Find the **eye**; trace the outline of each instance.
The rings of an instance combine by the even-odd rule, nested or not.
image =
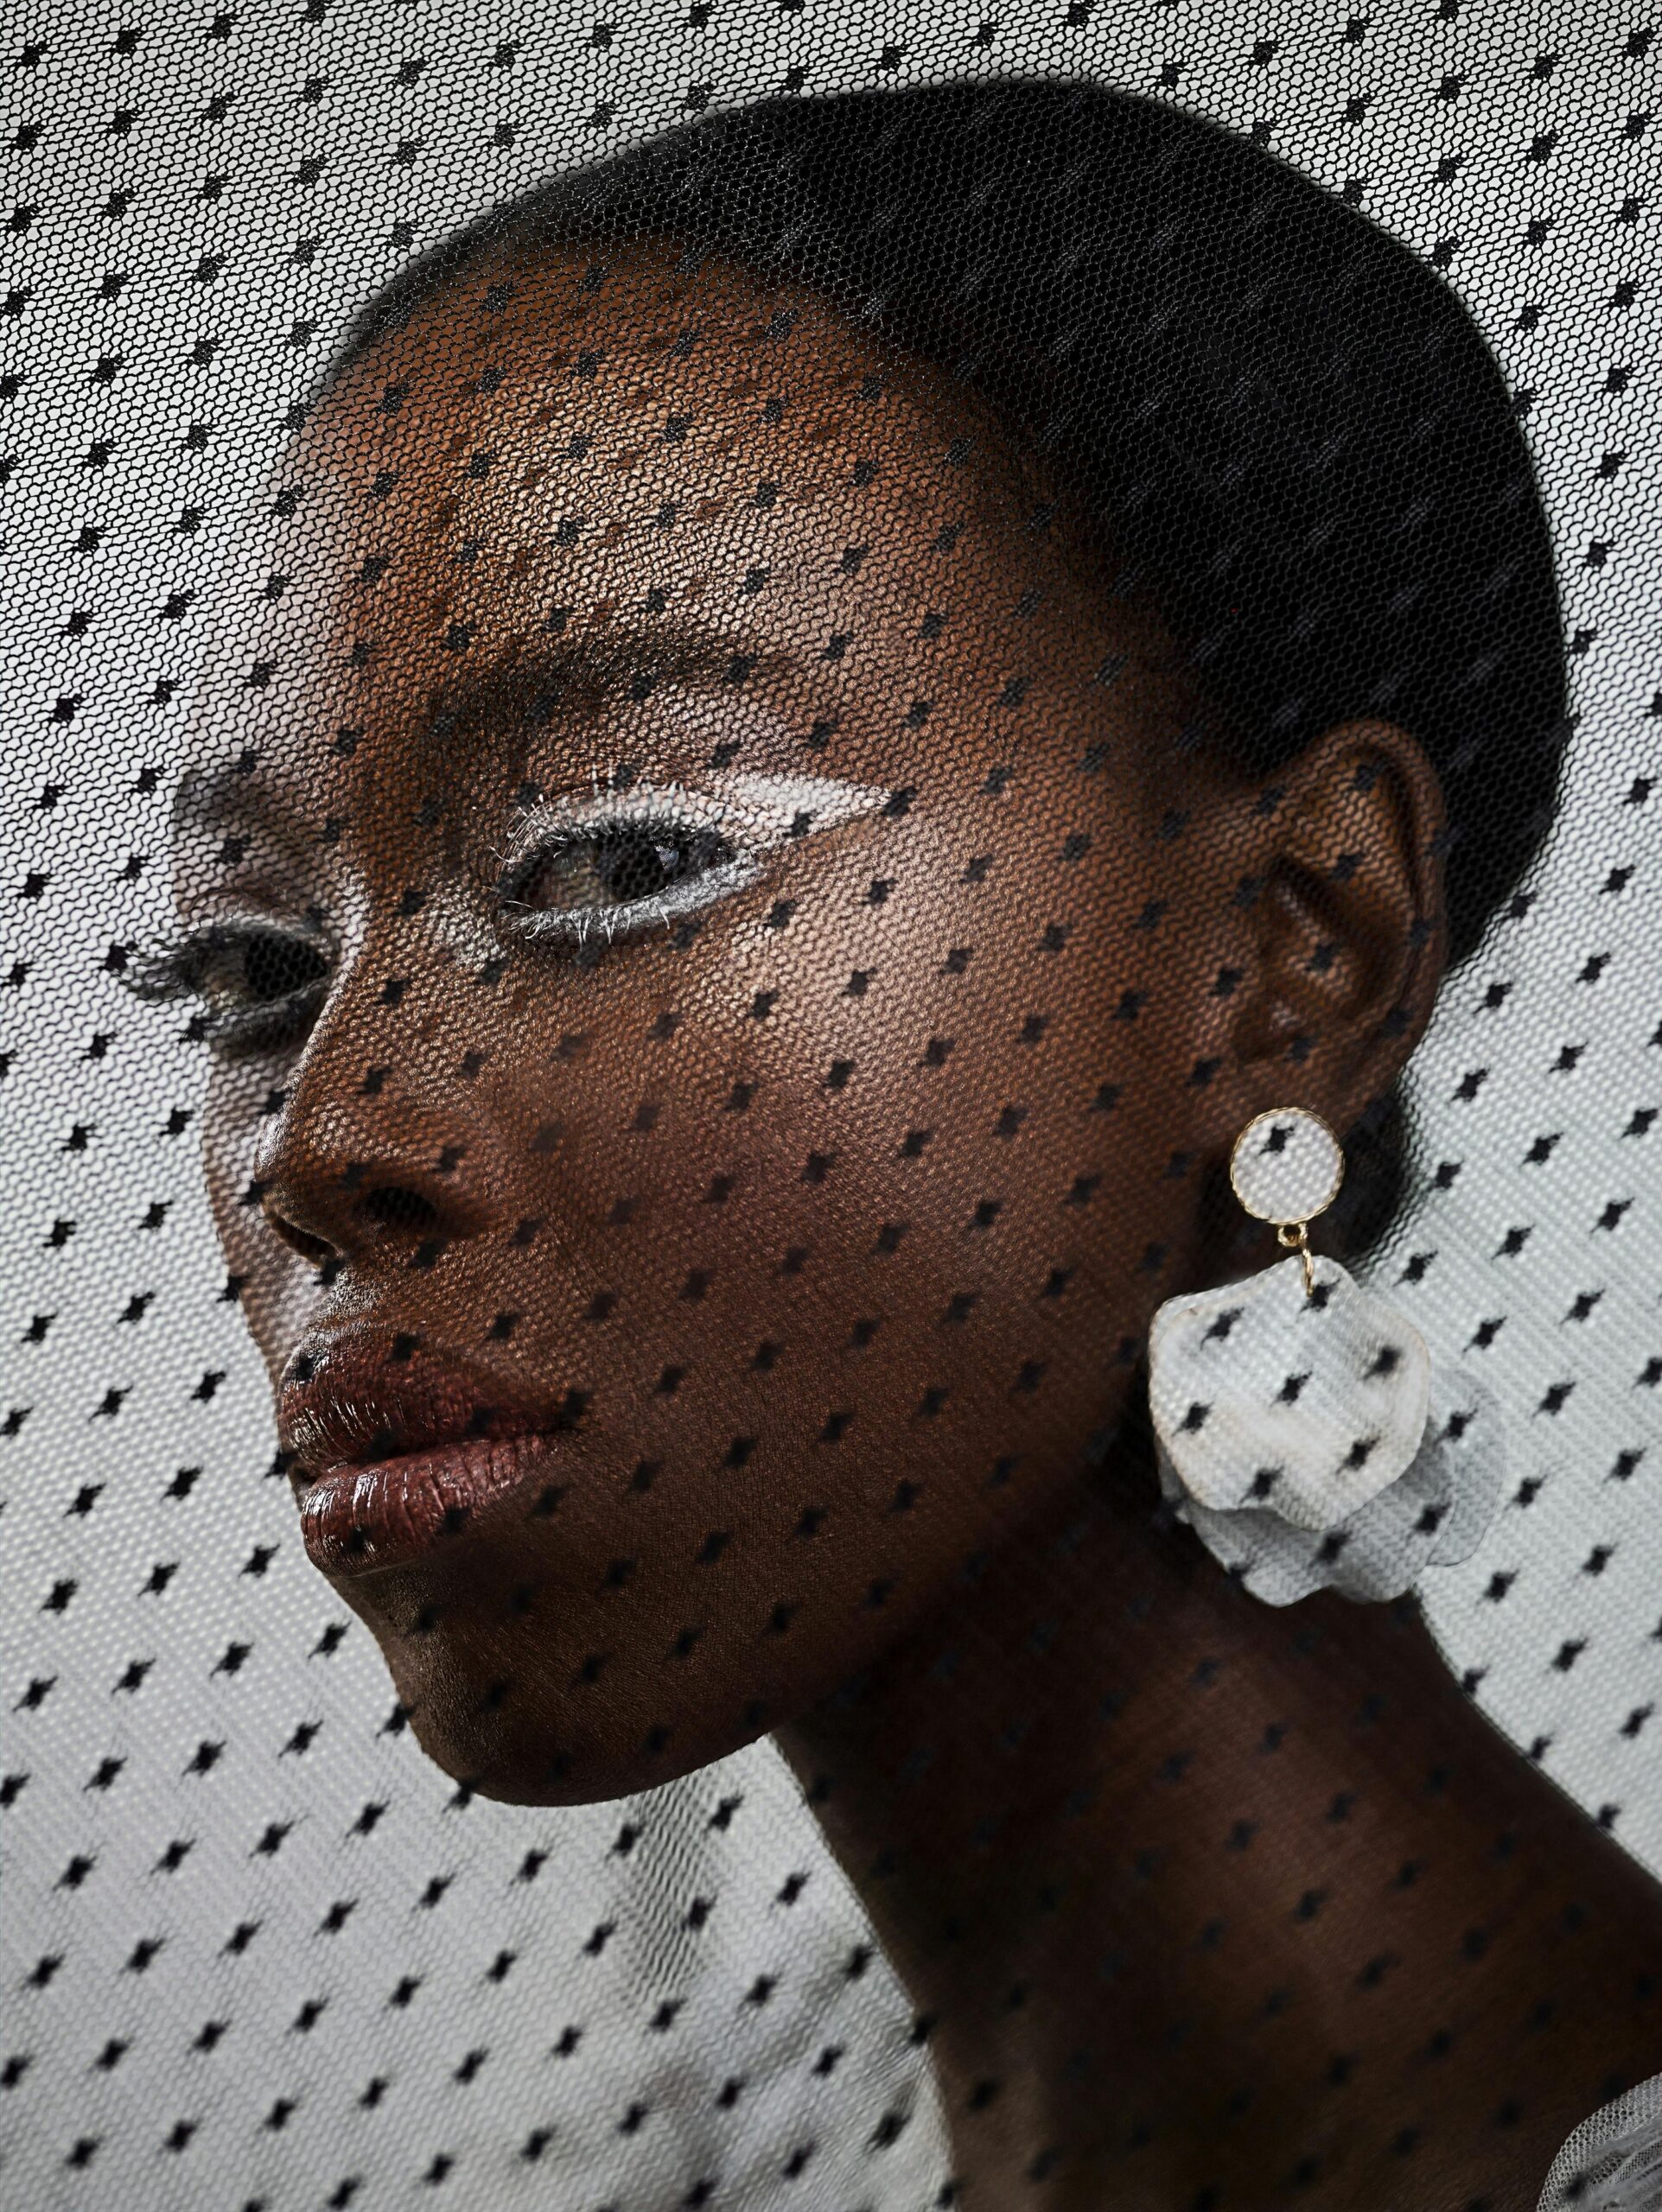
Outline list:
[[[192,1023],[193,1033],[225,1045],[268,1047],[297,1038],[309,1027],[322,1002],[331,969],[327,950],[315,940],[296,931],[255,922],[226,922],[200,928],[134,976],[134,988],[144,997],[161,1000],[196,999],[202,1010]]]
[[[630,904],[650,898],[737,857],[732,847],[715,831],[701,827],[652,820],[609,825],[561,838],[534,855],[529,873],[515,893],[519,902],[539,911],[552,912]]]
[[[690,808],[681,815],[669,808],[636,805],[627,811],[551,823],[532,836],[506,868],[498,894],[502,925],[522,936],[578,944],[604,944],[661,928],[722,898],[758,874],[759,855]]]
[[[761,880],[774,854],[883,806],[888,791],[838,779],[745,771],[722,777],[714,787],[644,785],[542,804],[519,820],[498,887],[498,928],[524,939],[591,948],[664,928]]]
[[[259,932],[225,949],[227,957],[220,963],[225,989],[245,1005],[264,1006],[286,999],[322,982],[327,972],[326,963],[314,946],[295,938],[273,932]]]

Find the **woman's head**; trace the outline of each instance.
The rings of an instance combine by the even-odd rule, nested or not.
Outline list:
[[[423,1741],[453,1771],[513,1797],[602,1796],[665,1779],[803,1710],[933,1610],[1008,1529],[1076,1480],[1118,1417],[1149,1311],[1202,1264],[1207,1174],[1251,1113],[1296,1097],[1347,1127],[1387,1094],[1430,1010],[1444,952],[1442,796],[1471,777],[1485,735],[1532,738],[1551,791],[1557,655],[1512,627],[1552,587],[1525,462],[1481,347],[1404,257],[1254,153],[1171,116],[1076,88],[1028,86],[831,102],[728,117],[513,209],[413,275],[370,312],[300,436],[269,522],[269,585],[180,806],[176,880],[194,937],[180,963],[218,1032],[207,1143],[216,1216],[277,1397],[313,1552],[377,1631]],[[1269,271],[1281,257],[1344,302],[1324,382]],[[1456,842],[1458,942],[1520,858]],[[1390,407],[1407,442],[1395,467],[1363,434]],[[1369,352],[1391,321],[1421,379]]]

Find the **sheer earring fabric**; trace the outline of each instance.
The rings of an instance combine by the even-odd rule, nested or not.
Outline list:
[[[1161,1487],[1168,1504],[1254,1597],[1283,1606],[1326,1586],[1364,1602],[1390,1599],[1413,1587],[1426,1567],[1457,1564],[1474,1552],[1495,1512],[1506,1470],[1502,1423],[1493,1394],[1474,1377],[1435,1364],[1419,1332],[1332,1259],[1315,1262],[1314,1294],[1305,1294],[1301,1260],[1288,1260],[1243,1282],[1162,1305],[1150,1327],[1150,1400]]]

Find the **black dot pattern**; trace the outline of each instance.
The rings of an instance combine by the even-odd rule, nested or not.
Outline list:
[[[1352,14],[1027,0],[997,11],[723,0],[561,15],[290,5],[45,14],[13,31],[0,401],[0,544],[10,583],[3,1073],[9,1179],[0,1492],[8,1543],[1,2133],[10,2202],[47,2207],[835,2207],[1533,2203],[1570,2130],[1551,2205],[1655,2203],[1661,1972],[1656,1080],[1656,29],[1643,14],[1405,0]],[[1229,1147],[1252,1114],[1307,1103],[1347,1138],[1344,1190],[1311,1237],[1390,1305],[1504,1428],[1506,1481],[1486,1534],[1457,1559],[1440,1491],[1390,1541],[1444,1564],[1386,1604],[1258,1603],[1251,1557],[1203,1546],[1157,1472],[1144,1362],[1161,1302],[1210,1293],[1202,1355],[1242,1328],[1232,1287],[1283,1257],[1229,1197]],[[1344,1532],[1313,1530],[1298,1573],[1345,1587]],[[1269,1512],[1279,1470],[1251,1462],[1227,1519]],[[1317,1389],[1289,1344],[1277,1407]],[[1194,1395],[1167,1421],[1200,1440],[1213,1401]]]

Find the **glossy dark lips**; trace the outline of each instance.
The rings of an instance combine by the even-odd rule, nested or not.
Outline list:
[[[397,1355],[401,1340],[382,1332],[355,1332],[345,1336],[310,1338],[290,1357],[278,1395],[278,1428],[300,1504],[303,1541],[314,1564],[337,1578],[409,1563],[462,1535],[482,1509],[542,1474],[561,1435],[574,1425],[572,1407],[538,1404],[487,1370],[418,1345],[404,1358]]]

